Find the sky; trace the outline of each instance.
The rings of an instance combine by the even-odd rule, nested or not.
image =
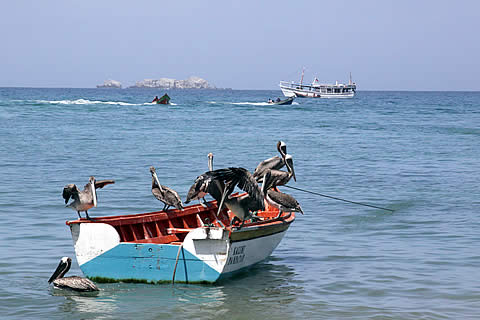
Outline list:
[[[279,80],[300,80],[302,68],[305,68],[305,82],[310,82],[316,77],[322,82],[347,82],[350,71],[359,90],[480,90],[480,1],[384,0],[341,1],[279,0],[204,1],[196,0],[155,1],[91,0],[54,1],[50,0],[0,1],[0,87],[69,87],[90,88],[108,79],[118,80],[126,87],[144,79],[201,77],[217,87],[239,89],[278,89]]]

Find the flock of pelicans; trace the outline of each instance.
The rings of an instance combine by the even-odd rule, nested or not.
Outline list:
[[[213,153],[208,154],[208,171],[197,177],[187,193],[186,204],[193,200],[197,200],[205,207],[207,203],[204,197],[209,194],[219,203],[217,216],[225,205],[236,216],[231,220],[230,226],[237,220],[241,222],[240,229],[246,220],[255,217],[255,212],[265,209],[265,201],[270,205],[279,209],[278,219],[283,212],[303,212],[297,200],[290,195],[277,191],[275,187],[285,185],[293,178],[296,181],[292,155],[287,154],[286,144],[280,140],[276,147],[281,156],[274,156],[259,163],[253,174],[246,169],[239,167],[232,167],[213,170]],[[66,206],[76,211],[80,219],[80,212],[84,211],[87,219],[91,219],[88,214],[88,210],[97,206],[97,200],[96,189],[102,188],[106,185],[115,183],[115,180],[96,180],[91,176],[83,191],[73,184],[66,185],[63,190],[63,196],[66,205],[70,199],[74,200]],[[63,278],[71,267],[71,258],[63,257],[54,273],[48,281],[58,288],[66,288],[78,291],[98,291],[98,287],[89,279],[76,276]],[[182,200],[176,191],[160,183],[153,165],[150,169],[152,177],[152,194],[160,201],[164,203],[164,211],[173,206],[179,210],[183,210]],[[247,193],[241,196],[230,197],[236,186]],[[286,166],[287,171],[279,170]]]

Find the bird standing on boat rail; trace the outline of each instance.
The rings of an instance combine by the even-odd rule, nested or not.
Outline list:
[[[282,168],[285,164],[285,157],[287,153],[286,143],[282,141],[277,141],[277,149],[281,156],[282,157],[276,156],[272,157],[261,162],[257,166],[253,174],[254,178],[258,180],[263,178],[264,175],[267,170],[272,169],[278,170]]]
[[[203,199],[203,203],[200,202],[204,207],[207,202],[204,197],[209,194],[218,201],[220,201],[222,194],[223,187],[220,185],[218,180],[213,180],[212,176],[205,173],[196,178],[195,182],[189,189],[185,203],[186,204],[193,200],[198,200]],[[208,157],[208,165],[209,171],[213,171],[213,154],[209,152]]]
[[[279,215],[275,218],[279,218],[283,212],[299,212],[303,214],[303,210],[298,202],[293,196],[271,189],[277,187],[272,183],[276,182],[272,179],[271,170],[269,170],[264,175],[262,187],[262,191],[268,204],[269,204],[280,210],[279,211]]]
[[[48,281],[49,284],[53,282],[54,288],[66,289],[70,289],[75,291],[86,292],[99,291],[99,288],[90,280],[86,278],[77,276],[63,277],[69,271],[72,262],[71,258],[67,257],[63,257],[60,262],[57,268],[52,275]]]
[[[213,179],[221,182],[224,186],[224,188],[218,209],[217,215],[219,214],[224,203],[228,196],[231,195],[235,188],[238,187],[248,193],[249,199],[244,201],[249,203],[249,207],[259,208],[255,210],[263,210],[264,208],[263,195],[253,175],[246,169],[238,167],[230,167],[228,168],[220,169],[208,172],[205,174],[211,175]],[[248,211],[245,207],[242,209]],[[239,215],[245,216],[243,213]]]
[[[291,155],[287,154],[286,153],[285,160],[285,164],[287,168],[287,172],[279,170],[275,170],[275,169],[270,170],[271,178],[270,184],[273,185],[278,186],[282,186],[287,184],[291,179],[293,177],[294,181],[296,181],[296,178],[293,163],[293,159]],[[257,179],[257,182],[261,182],[263,181],[263,177],[259,178],[261,179]]]
[[[166,186],[160,184],[155,168],[151,165],[150,170],[152,177],[152,193],[155,197],[155,198],[164,203],[164,207],[161,211],[166,211],[170,206],[174,206],[177,210],[183,210],[183,204],[180,197],[176,191]]]
[[[69,184],[64,187],[62,195],[65,200],[66,205],[71,197],[74,200],[70,204],[66,206],[76,211],[80,220],[81,218],[80,211],[85,211],[86,215],[86,218],[90,220],[90,218],[87,211],[93,207],[97,207],[97,201],[96,188],[102,188],[106,185],[115,183],[115,180],[104,180],[96,181],[92,175],[89,179],[89,183],[86,184],[83,191],[80,191],[75,184]]]

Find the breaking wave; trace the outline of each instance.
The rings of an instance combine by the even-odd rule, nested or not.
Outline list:
[[[46,104],[77,105],[90,105],[97,104],[114,105],[131,106],[148,105],[152,105],[155,103],[142,103],[140,104],[130,103],[119,101],[102,101],[83,99],[78,99],[74,100],[33,100],[34,103]]]
[[[267,102],[220,102],[224,104],[240,105],[244,105],[261,106],[273,106],[275,105]],[[216,104],[221,103],[219,102],[218,102],[211,101],[207,103]],[[292,104],[294,105],[298,105],[298,103],[294,101]]]

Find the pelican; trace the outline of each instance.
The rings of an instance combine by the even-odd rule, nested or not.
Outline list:
[[[72,276],[64,278],[64,275],[69,271],[72,262],[71,258],[67,257],[63,257],[60,262],[57,268],[53,274],[48,281],[49,284],[53,282],[54,288],[66,289],[70,289],[76,291],[88,292],[93,291],[99,291],[99,288],[90,280],[86,278],[77,276]]]
[[[278,170],[282,168],[285,164],[285,156],[287,153],[286,144],[282,141],[277,141],[277,149],[281,156],[282,157],[276,156],[272,157],[263,161],[259,163],[254,172],[253,177],[258,180],[262,178],[267,170],[272,169]]]
[[[211,175],[204,173],[196,178],[195,182],[190,188],[187,195],[186,204],[193,200],[198,200],[204,207],[207,202],[204,197],[209,193],[218,201],[219,201],[222,195],[220,189],[219,181],[217,180],[214,182]],[[209,171],[213,171],[213,154],[209,152],[208,157],[208,165]],[[203,198],[203,204],[199,201]]]
[[[151,165],[150,170],[152,177],[152,193],[157,199],[165,204],[164,208],[161,210],[163,211],[167,210],[170,206],[174,206],[177,210],[183,210],[183,205],[181,200],[177,192],[170,188],[160,184],[155,168]]]
[[[270,185],[281,186],[285,185],[291,180],[292,176],[295,182],[296,178],[293,163],[293,159],[291,155],[287,154],[285,157],[285,162],[288,172],[283,171],[279,170],[270,170],[271,176],[271,178]],[[263,176],[261,179],[257,179],[258,183],[263,181]]]
[[[257,210],[264,210],[263,195],[253,175],[246,169],[238,167],[229,167],[231,168],[220,169],[208,172],[205,174],[211,175],[215,181],[216,180],[221,181],[225,186],[222,192],[222,196],[218,208],[218,215],[222,207],[225,200],[234,190],[236,186],[247,192],[250,199],[247,201],[252,201],[252,203],[256,203],[258,208]]]
[[[242,227],[245,221],[252,216],[253,216],[253,212],[260,210],[264,210],[265,208],[264,201],[264,197],[259,198],[255,198],[250,195],[251,194],[247,194],[242,196],[237,197],[233,197],[224,199],[224,202],[228,209],[234,214],[236,218],[240,220],[242,223],[240,227]],[[235,218],[230,222],[232,226]],[[261,193],[262,188],[259,188]]]
[[[102,188],[106,185],[115,183],[115,180],[104,180],[96,181],[92,175],[89,179],[89,183],[86,184],[83,191],[80,191],[75,184],[69,184],[64,187],[62,196],[65,200],[66,205],[71,197],[74,200],[70,204],[66,206],[76,211],[80,220],[81,218],[80,211],[85,211],[86,215],[86,218],[90,220],[90,218],[87,211],[93,207],[97,207],[97,201],[96,188]]]
[[[300,205],[296,199],[290,195],[270,189],[270,187],[275,187],[275,185],[272,185],[273,179],[272,181],[271,171],[267,171],[263,178],[262,191],[265,196],[266,202],[280,210],[279,215],[275,218],[279,218],[283,212],[299,212],[303,214],[303,211]]]

